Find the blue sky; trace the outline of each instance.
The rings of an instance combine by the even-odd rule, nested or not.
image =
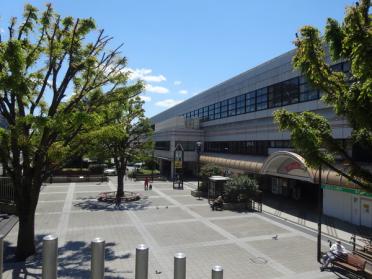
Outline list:
[[[150,117],[181,101],[189,98],[215,85],[293,48],[292,42],[296,32],[302,25],[313,25],[323,31],[327,16],[342,20],[346,6],[351,5],[354,1],[338,0],[232,0],[228,1],[206,0],[127,0],[56,0],[51,2],[58,13],[78,17],[94,17],[99,28],[104,28],[106,32],[114,37],[114,44],[124,43],[122,52],[128,59],[128,66],[133,72],[133,78],[139,77],[147,81],[147,89],[144,94],[146,115]],[[26,1],[14,0],[2,0],[0,11],[0,32],[6,30],[10,16],[21,16]],[[28,2],[42,9],[46,0]]]

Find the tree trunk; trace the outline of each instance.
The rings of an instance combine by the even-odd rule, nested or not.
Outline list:
[[[39,180],[35,180],[32,176],[27,176],[15,182],[15,187],[18,188],[15,193],[15,197],[17,213],[19,220],[19,226],[17,244],[16,252],[16,256],[17,260],[24,260],[35,253],[35,213],[38,200],[41,183]]]
[[[19,214],[19,226],[17,244],[16,252],[16,256],[17,260],[24,260],[35,253],[35,229],[34,225],[35,221],[35,212],[33,209],[32,212],[25,213]]]
[[[120,198],[124,196],[124,173],[121,169],[117,169],[118,179],[117,183],[118,185],[116,197],[120,197]]]

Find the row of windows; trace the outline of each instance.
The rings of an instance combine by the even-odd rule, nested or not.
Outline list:
[[[175,144],[176,147],[179,144],[181,144],[185,152],[186,151],[195,151],[196,147],[196,143],[193,141],[176,141]],[[164,150],[169,151],[170,149],[170,141],[156,141],[155,144],[155,150]]]
[[[246,113],[273,108],[319,99],[320,95],[319,90],[313,88],[306,80],[303,76],[301,76],[275,84],[241,95],[224,100],[216,103],[184,114],[184,118],[199,118],[203,121],[207,121],[212,120],[229,117]],[[345,62],[331,66],[332,70],[347,72],[349,71],[349,63],[343,63]]]
[[[170,141],[158,141],[156,142],[155,143],[155,150],[164,150],[169,151],[170,149]]]
[[[205,142],[204,147],[204,152],[223,153],[238,154],[261,155],[268,155],[268,149],[270,146],[270,141],[233,141],[229,142],[221,141],[219,142]]]
[[[176,147],[179,143],[181,145],[184,151],[195,151],[196,147],[196,142],[192,141],[176,141],[175,144]]]
[[[226,142],[228,141],[212,142],[205,142],[204,147],[204,152],[223,153],[237,154],[258,155],[268,155],[268,148],[291,148],[292,146],[290,140],[275,140],[271,141],[232,141]]]

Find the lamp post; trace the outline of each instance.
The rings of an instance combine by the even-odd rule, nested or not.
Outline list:
[[[317,244],[317,260],[320,264],[321,256],[321,232],[322,218],[323,204],[323,200],[322,181],[322,168],[320,164],[319,168],[318,179],[319,188],[318,186],[318,225]]]
[[[197,159],[197,178],[198,180],[197,189],[199,193],[200,185],[200,160],[201,146],[201,142],[199,141],[197,142],[196,143]]]

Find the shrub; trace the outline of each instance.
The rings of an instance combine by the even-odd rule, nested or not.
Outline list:
[[[203,192],[207,192],[208,191],[209,177],[216,175],[221,175],[222,171],[223,172],[221,168],[215,165],[211,164],[206,164],[202,166],[200,170],[200,177],[202,182],[200,187],[199,190]]]
[[[233,202],[246,201],[250,198],[254,196],[259,186],[256,180],[252,178],[247,175],[241,175],[239,176],[235,176],[230,179],[232,180],[227,181],[224,188],[224,197],[225,201],[229,202]]]

